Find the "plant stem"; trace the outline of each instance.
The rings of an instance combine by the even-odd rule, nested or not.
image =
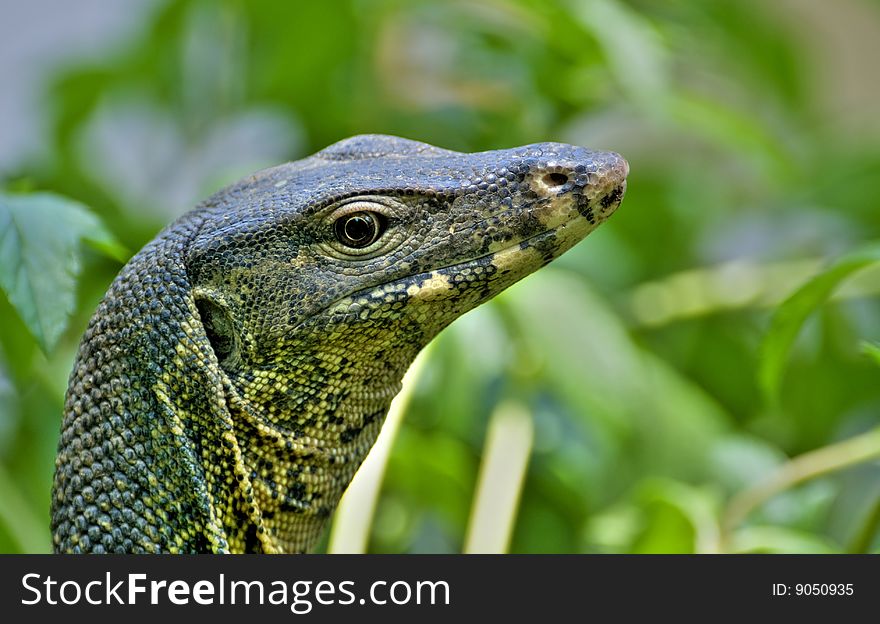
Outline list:
[[[856,554],[863,553],[867,553],[871,546],[875,535],[880,527],[880,497],[878,497],[869,511],[866,515],[866,520],[855,536],[847,551]]]
[[[784,464],[766,480],[735,495],[728,505],[722,522],[723,534],[723,543],[729,543],[730,534],[755,509],[774,496],[794,486],[819,476],[834,472],[876,458],[880,458],[880,426],[867,432],[838,443],[805,453]]]

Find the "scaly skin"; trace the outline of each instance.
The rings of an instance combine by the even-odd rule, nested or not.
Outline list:
[[[571,248],[615,211],[624,193],[627,165],[619,155],[552,143],[468,155],[394,137],[368,135],[349,138],[305,159],[262,171],[222,191],[168,227],[125,266],[95,313],[81,343],[67,394],[52,497],[52,524],[57,552],[303,552],[314,545],[348,483],[374,442],[405,371],[418,352],[450,322]]]

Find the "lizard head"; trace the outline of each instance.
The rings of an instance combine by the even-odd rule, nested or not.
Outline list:
[[[556,143],[541,143],[513,149],[465,154],[391,136],[363,135],[341,141],[304,160],[265,170],[216,195],[205,209],[218,213],[192,242],[187,261],[196,296],[213,330],[217,356],[227,370],[275,359],[287,349],[316,342],[326,346],[336,334],[346,339],[369,328],[385,332],[380,349],[399,348],[412,341],[416,351],[452,320],[564,253],[609,217],[622,200],[629,166],[620,155]]]
[[[570,249],[612,214],[623,197],[628,166],[620,155],[557,143],[544,143],[504,150],[466,154],[394,137],[367,134],[339,142],[304,160],[265,170],[217,194],[200,209],[207,215],[188,248],[185,261],[200,319],[222,370],[227,397],[240,437],[258,440],[243,445],[258,498],[265,508],[281,508],[272,531],[284,545],[301,542],[304,515],[327,516],[372,444],[402,376],[417,353],[447,324]],[[303,464],[303,456],[310,460],[307,478],[289,467]]]

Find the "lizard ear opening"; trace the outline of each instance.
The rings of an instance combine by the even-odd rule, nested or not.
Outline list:
[[[226,370],[233,368],[239,359],[239,343],[229,311],[215,302],[205,298],[196,298],[195,303],[200,315],[206,335],[221,367]]]

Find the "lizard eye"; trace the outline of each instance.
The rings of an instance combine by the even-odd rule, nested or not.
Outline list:
[[[405,230],[399,226],[403,222],[401,216],[406,214],[406,205],[391,197],[360,196],[336,205],[328,209],[321,219],[319,247],[324,254],[337,259],[348,261],[355,260],[360,261],[369,260],[388,253],[399,245],[405,238]]]
[[[368,246],[377,240],[383,233],[387,224],[387,219],[379,213],[366,211],[360,211],[344,215],[335,221],[334,228],[337,239],[345,246],[358,249]]]

